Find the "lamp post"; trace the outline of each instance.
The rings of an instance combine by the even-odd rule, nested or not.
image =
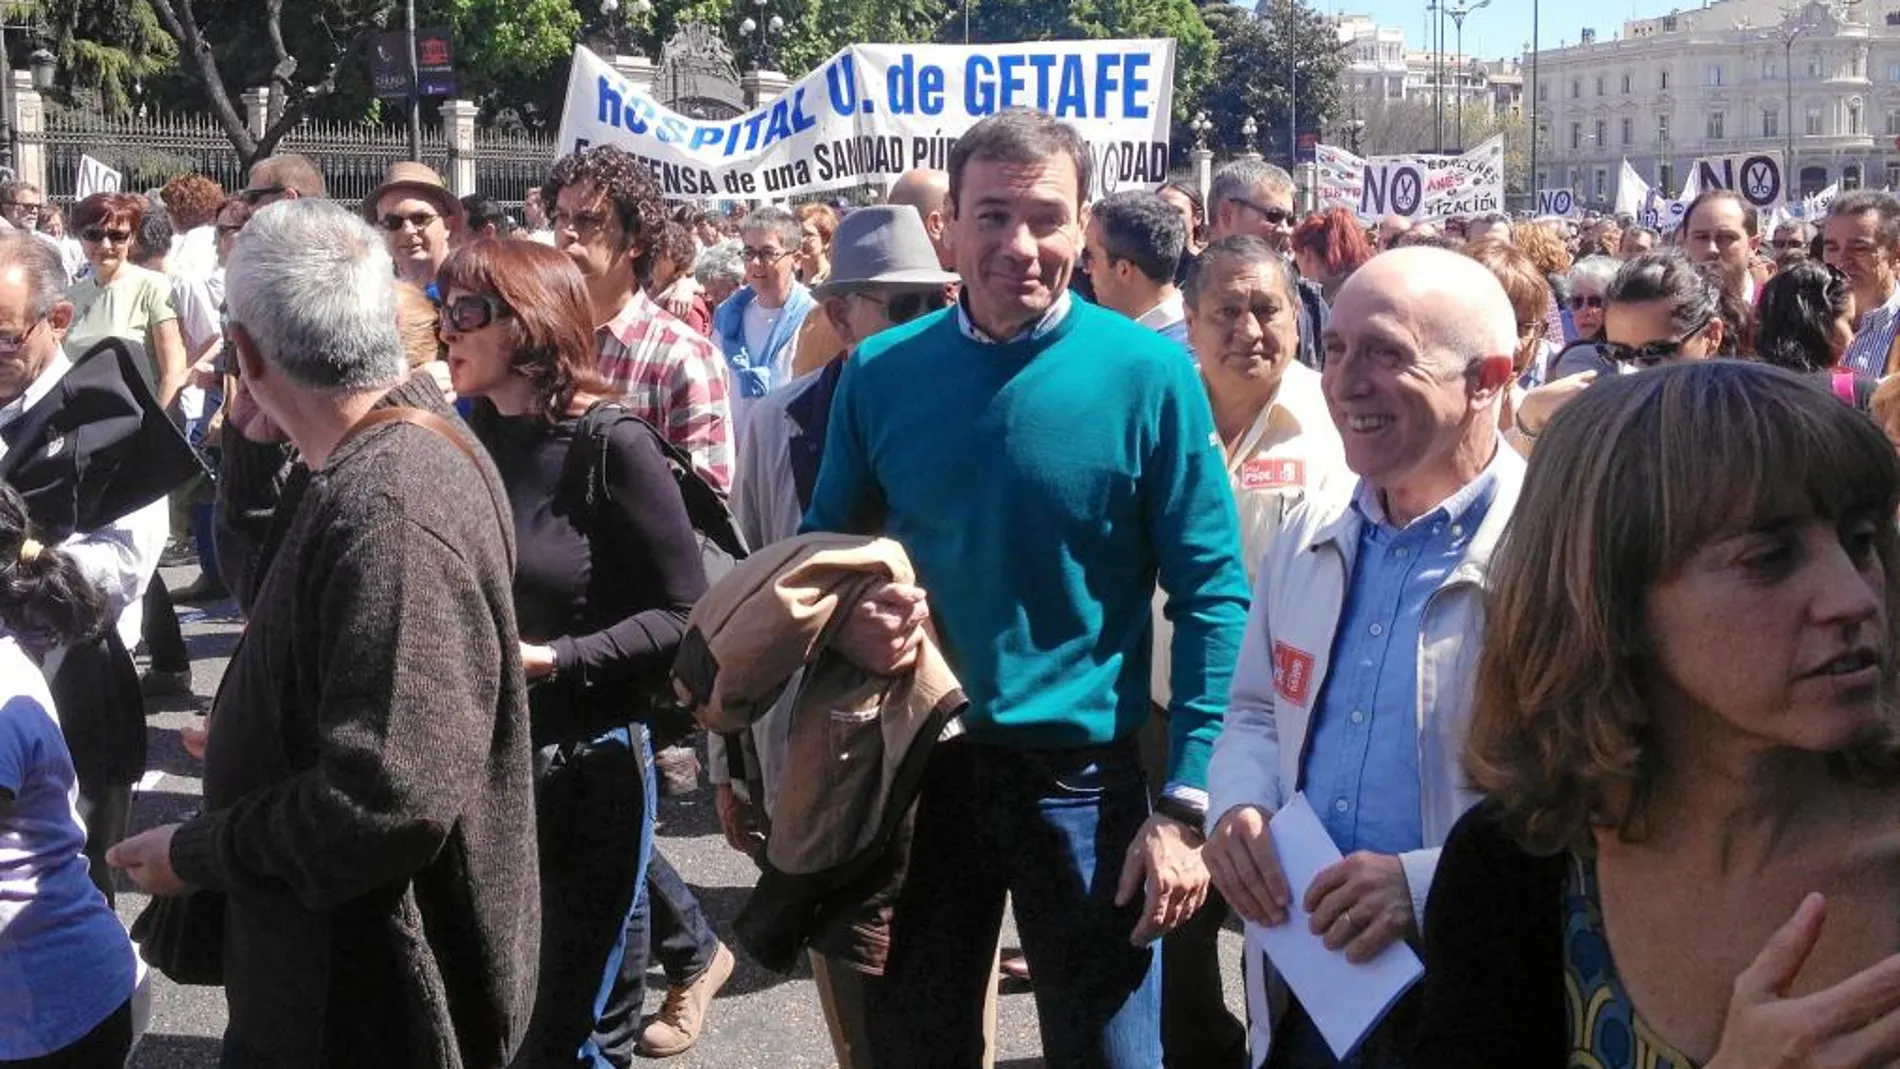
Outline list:
[[[643,23],[654,10],[651,0],[633,0],[625,6],[626,18],[617,17],[623,6],[621,0],[600,0],[599,8],[606,21],[607,33],[616,55],[625,50],[635,23]]]
[[[1814,25],[1805,20],[1795,23],[1791,12],[1778,27],[1760,34],[1760,39],[1780,43],[1785,51],[1783,69],[1785,94],[1784,173],[1784,187],[1789,186],[1795,170],[1794,145],[1794,119],[1792,103],[1792,48],[1796,41],[1815,29]]]
[[[1425,6],[1426,14],[1438,16],[1432,22],[1432,111],[1437,116],[1438,132],[1438,152],[1442,155],[1445,150],[1445,5],[1438,0],[1431,0]]]
[[[767,17],[766,10],[769,0],[750,0],[757,11],[757,17],[746,17],[739,25],[739,34],[752,42],[754,72],[771,69],[772,57],[771,51],[773,39],[782,36],[785,26],[784,20],[776,14]]]
[[[1464,102],[1466,97],[1463,68],[1468,65],[1462,50],[1462,28],[1465,17],[1475,11],[1489,6],[1491,0],[1477,0],[1473,3],[1448,5],[1445,13],[1452,17],[1456,30],[1456,56],[1461,68],[1459,79],[1457,106],[1457,142],[1461,152],[1464,147],[1464,136],[1465,130],[1463,122]]]
[[[1253,121],[1253,116],[1249,115],[1240,125],[1240,141],[1241,147],[1246,150],[1240,154],[1249,159],[1256,160],[1260,158],[1260,150],[1253,147],[1253,138],[1260,133],[1260,124]]]
[[[1208,144],[1208,137],[1214,125],[1209,119],[1207,112],[1203,110],[1196,113],[1188,125],[1195,139],[1189,155],[1194,165],[1197,186],[1200,192],[1204,205],[1210,192],[1212,153]]]
[[[1539,117],[1538,110],[1538,53],[1540,45],[1540,0],[1533,0],[1532,13],[1532,39],[1527,48],[1530,55],[1530,126],[1532,133],[1530,156],[1530,183],[1533,188],[1541,184],[1538,177],[1538,138],[1537,134]]]

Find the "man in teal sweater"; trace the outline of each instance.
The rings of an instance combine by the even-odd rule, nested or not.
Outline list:
[[[837,645],[866,668],[890,672],[909,662],[930,614],[971,702],[967,735],[933,754],[919,806],[908,878],[895,910],[890,967],[870,999],[874,1064],[964,1068],[980,1063],[982,994],[1006,893],[1012,897],[1034,983],[1048,1063],[1150,1069],[1161,1063],[1156,939],[1192,914],[1207,893],[1200,853],[1205,771],[1244,626],[1247,593],[1221,447],[1197,373],[1162,336],[1069,296],[1091,161],[1076,131],[1039,112],[1016,109],[986,119],[960,138],[950,160],[952,221],[946,236],[965,286],[959,305],[865,341],[847,367],[831,410],[824,464],[806,520],[807,529],[886,534],[906,546],[923,588],[889,585],[856,608]],[[1133,740],[1148,713],[1151,594],[1158,578],[1174,627],[1171,755],[1164,797],[1151,814]]]

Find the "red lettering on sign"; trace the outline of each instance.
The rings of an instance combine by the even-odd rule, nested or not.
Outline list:
[[[1311,692],[1314,659],[1311,654],[1290,646],[1277,640],[1273,647],[1273,673],[1276,690],[1282,698],[1301,706],[1306,706]]]
[[[1243,465],[1241,476],[1241,487],[1243,491],[1301,488],[1305,486],[1304,460],[1292,458],[1263,457],[1250,460]]]

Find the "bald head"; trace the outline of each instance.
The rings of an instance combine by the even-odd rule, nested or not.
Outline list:
[[[1470,257],[1433,247],[1403,247],[1378,255],[1347,280],[1346,287],[1377,293],[1383,303],[1407,306],[1421,336],[1431,348],[1456,357],[1464,364],[1513,352],[1517,345],[1515,314],[1506,292],[1490,271]],[[1347,289],[1343,287],[1335,302],[1334,317],[1340,314],[1338,305],[1346,303]]]
[[[949,174],[944,171],[918,167],[901,175],[889,190],[886,202],[895,205],[909,205],[917,210],[944,270],[953,270],[953,260],[945,245],[944,236],[947,224],[947,208],[949,193]]]

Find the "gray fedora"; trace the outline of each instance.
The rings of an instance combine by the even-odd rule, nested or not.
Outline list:
[[[921,288],[958,283],[959,277],[940,268],[938,258],[917,210],[910,205],[880,205],[859,208],[844,218],[833,235],[831,275],[814,293],[822,298],[872,286],[913,286]]]

